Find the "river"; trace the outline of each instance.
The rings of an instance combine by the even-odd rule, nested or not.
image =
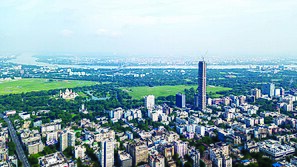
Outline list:
[[[10,60],[10,62],[18,64],[29,65],[46,66],[51,67],[70,68],[74,68],[91,69],[89,68],[96,69],[115,69],[120,68],[117,66],[99,66],[93,65],[95,66],[89,65],[90,66],[84,65],[66,65],[52,64],[40,62],[35,61],[37,60],[37,58],[32,56],[34,55],[29,53],[26,53],[19,55],[16,59]],[[172,65],[168,66],[127,66],[123,68],[130,69],[162,69],[166,68],[185,69],[197,69],[197,66],[175,66]],[[256,67],[256,65],[208,65],[207,68],[210,69],[247,69],[251,67]],[[297,65],[285,65],[288,67],[292,67],[297,68]]]

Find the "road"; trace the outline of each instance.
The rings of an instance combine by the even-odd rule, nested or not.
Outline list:
[[[8,118],[4,118],[2,113],[1,115],[0,113],[0,117],[3,118],[8,125],[8,129],[13,142],[15,143],[16,147],[16,149],[17,155],[19,159],[22,163],[24,167],[30,167],[30,165],[26,156],[26,154],[25,154],[21,144],[14,128],[11,122]]]

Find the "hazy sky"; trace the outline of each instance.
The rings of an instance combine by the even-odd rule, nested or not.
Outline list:
[[[32,52],[37,53],[73,53],[94,52],[124,55],[142,55],[167,56],[172,55],[177,56],[200,55],[208,50],[208,55],[217,56],[280,56],[297,57],[297,0],[0,0],[0,53]]]

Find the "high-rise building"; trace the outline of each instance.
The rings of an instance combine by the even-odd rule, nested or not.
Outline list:
[[[179,93],[177,94],[176,95],[176,106],[180,108],[184,108],[186,104],[186,98],[184,94]]]
[[[118,154],[118,161],[120,166],[123,167],[132,167],[132,159],[131,155],[124,151],[119,151]]]
[[[150,167],[165,167],[165,157],[163,155],[159,154],[153,154],[149,156],[149,163]]]
[[[74,147],[75,145],[75,133],[71,131],[66,131],[66,130],[62,132],[59,137],[60,141],[60,151],[64,151],[67,147]]]
[[[252,94],[255,98],[256,99],[260,98],[262,95],[261,94],[261,90],[256,88],[251,90],[251,96]]]
[[[198,107],[199,103],[198,101],[199,97],[198,99],[198,94],[194,94],[194,106],[197,107]]]
[[[114,143],[113,139],[109,139],[101,142],[101,146],[99,151],[98,158],[101,167],[113,167],[114,165]]]
[[[276,97],[280,97],[281,91],[282,90],[278,88],[274,90],[274,96]]]
[[[181,157],[183,157],[187,154],[188,150],[188,144],[190,143],[181,141],[175,141],[174,144],[175,154],[177,154]]]
[[[149,96],[145,96],[144,99],[145,103],[145,107],[148,109],[152,109],[154,107],[155,103],[155,96],[153,95],[147,95]]]
[[[200,154],[199,150],[195,149],[195,147],[191,147],[189,151],[188,152],[189,155],[192,160],[193,164],[193,167],[200,167]]]
[[[202,135],[200,136],[205,136],[205,127],[201,125],[197,125],[199,126],[196,126],[195,131],[196,133]]]
[[[148,147],[144,141],[138,140],[134,140],[134,141],[129,143],[127,146],[127,151],[132,157],[132,164],[133,166],[137,166],[140,163],[148,163]]]
[[[269,96],[269,97],[273,97],[274,95],[275,88],[275,84],[271,83],[267,83],[263,85],[262,88],[262,93]]]
[[[198,95],[198,108],[199,110],[203,110],[206,109],[206,62],[204,61],[200,61],[198,65]]]
[[[282,86],[280,89],[280,95],[282,98],[285,94],[285,90]]]

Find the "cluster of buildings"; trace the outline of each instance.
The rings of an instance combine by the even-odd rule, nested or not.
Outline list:
[[[126,167],[138,166],[147,167],[167,167],[185,166],[188,162],[194,167],[201,167],[201,162],[208,167],[232,167],[236,162],[245,165],[258,162],[252,158],[243,159],[242,150],[252,153],[260,152],[280,164],[287,165],[297,163],[297,158],[292,158],[297,147],[296,139],[297,135],[297,111],[294,105],[297,97],[287,92],[282,88],[277,88],[272,84],[264,84],[261,89],[255,88],[247,95],[236,96],[232,95],[220,98],[206,98],[206,64],[203,60],[198,65],[198,90],[194,98],[194,109],[187,108],[185,95],[181,93],[176,94],[176,102],[173,107],[166,104],[156,105],[154,94],[144,97],[144,108],[127,109],[117,108],[105,112],[106,116],[96,117],[96,121],[84,118],[77,122],[72,122],[62,128],[62,120],[53,120],[49,123],[43,123],[39,120],[33,121],[33,126],[40,129],[19,128],[21,142],[29,155],[41,152],[48,145],[58,145],[59,151],[39,158],[38,162],[40,166],[73,166],[77,165],[62,153],[70,147],[75,159],[80,158],[84,163],[89,164],[90,158],[86,152],[86,145],[94,151],[101,167],[111,167],[115,166]],[[4,128],[0,135],[0,160],[9,161],[5,144],[7,140],[7,134]],[[264,99],[268,101],[273,101],[276,107],[270,111],[260,111],[261,107],[256,103],[258,99]],[[78,95],[67,89],[64,93],[60,92],[60,97],[66,99],[73,99]],[[31,119],[32,113],[22,112],[17,115],[25,122]],[[80,113],[88,114],[87,110],[83,104],[79,110]],[[211,143],[197,143],[207,139],[216,140]],[[16,111],[6,111],[6,116],[15,115]],[[285,162],[286,157],[290,157],[291,162]],[[77,131],[71,128],[76,127]]]
[[[120,107],[118,108],[117,108],[113,110],[109,111],[109,115],[110,119],[114,122],[116,122],[121,119],[124,119],[129,121],[133,119],[142,119],[142,113],[140,109],[133,109],[125,110]]]
[[[14,153],[10,153],[9,150],[8,146],[8,142],[11,142],[11,139],[9,139],[9,135],[7,127],[3,127],[1,123],[0,124],[0,166],[6,167],[11,166],[18,166],[18,161],[17,157]]]

